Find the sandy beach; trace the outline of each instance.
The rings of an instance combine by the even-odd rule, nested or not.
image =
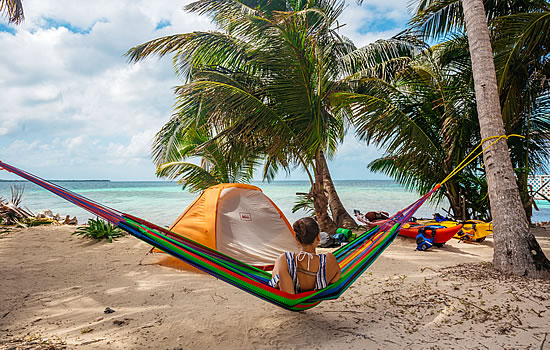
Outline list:
[[[503,277],[491,270],[492,238],[480,244],[466,244],[453,240],[443,248],[424,252],[414,251],[414,240],[399,237],[356,283],[336,301],[328,301],[308,311],[296,313],[278,308],[205,274],[157,265],[163,254],[148,254],[150,247],[129,235],[111,244],[73,236],[74,226],[50,226],[16,230],[0,236],[0,349],[272,349],[541,349],[550,347],[550,282]],[[544,228],[536,228],[536,235],[546,254],[550,257],[550,236]],[[107,306],[115,312],[104,313]]]

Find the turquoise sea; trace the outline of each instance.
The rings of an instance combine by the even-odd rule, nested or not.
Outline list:
[[[111,181],[55,181],[58,185],[115,209],[134,215],[163,226],[171,224],[198,195],[181,190],[181,186],[174,182],[154,181],[135,182]],[[418,199],[418,194],[409,192],[393,181],[381,180],[346,180],[335,182],[336,189],[346,209],[351,213],[356,209],[367,211],[385,210],[392,214]],[[29,182],[0,182],[0,197],[11,198],[10,185],[24,185],[25,190],[22,205],[35,213],[49,208],[56,214],[76,216],[81,224],[93,216],[89,213]],[[276,203],[291,222],[307,214],[303,212],[292,213],[296,192],[308,192],[310,184],[306,181],[277,181],[272,183],[252,182]],[[427,203],[417,211],[417,217],[431,217],[434,212],[444,213],[443,208],[448,209],[446,202],[439,205]],[[550,221],[550,202],[537,202],[541,211],[534,213],[533,222]]]

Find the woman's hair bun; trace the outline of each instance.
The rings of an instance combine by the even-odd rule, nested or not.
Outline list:
[[[303,245],[307,245],[312,244],[319,233],[319,228],[317,222],[313,218],[309,217],[305,217],[298,220],[293,224],[293,228],[296,234],[298,241]]]

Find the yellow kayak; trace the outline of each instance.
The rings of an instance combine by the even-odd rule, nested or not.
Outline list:
[[[470,242],[474,241],[477,242],[483,242],[487,236],[493,233],[493,226],[491,222],[485,222],[478,220],[468,220],[463,223],[462,229],[453,237],[461,240]],[[460,222],[454,221],[444,221],[438,222],[434,220],[418,220],[418,224],[419,223],[423,225],[439,225],[447,227],[451,227],[460,224]]]

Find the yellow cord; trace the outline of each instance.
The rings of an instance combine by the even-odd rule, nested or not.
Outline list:
[[[509,135],[491,136],[483,139],[475,149],[469,153],[467,157],[441,182],[436,186],[439,187],[459,172],[479,156],[486,150],[503,138],[507,139],[510,137],[518,137],[525,138],[524,136],[516,134],[511,134]],[[493,138],[497,138],[493,142],[483,149],[476,155],[467,162],[466,161],[478,148],[482,146],[484,142],[488,140]]]

